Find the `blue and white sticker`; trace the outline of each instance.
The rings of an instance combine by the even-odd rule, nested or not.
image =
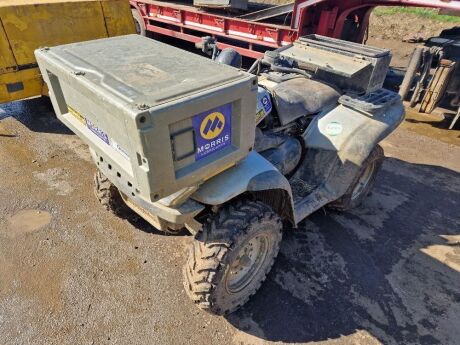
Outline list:
[[[86,117],[86,124],[88,128],[89,129],[97,136],[107,144],[110,145],[110,141],[108,136],[103,130],[99,128],[95,125],[88,119]]]
[[[231,129],[232,109],[232,104],[229,103],[196,115],[192,119],[192,124],[195,132],[196,146],[195,159],[199,160],[206,157],[231,145],[231,139],[232,133]]]
[[[261,99],[261,103],[266,113],[270,112],[272,108],[271,102],[268,95],[264,95]]]
[[[108,145],[115,149],[118,153],[126,159],[130,161],[129,155],[126,149],[112,138],[111,139],[105,131],[98,127],[73,108],[68,106],[69,113],[77,119],[81,123],[86,126],[89,130]]]
[[[257,99],[256,112],[256,124],[259,124],[263,119],[264,118],[271,113],[272,109],[272,103],[271,101],[269,92],[265,89],[259,86],[258,89]]]

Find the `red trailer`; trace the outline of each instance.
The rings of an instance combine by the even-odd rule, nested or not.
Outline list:
[[[175,38],[195,43],[200,42],[204,36],[210,36],[217,39],[219,48],[232,47],[245,56],[256,58],[261,57],[264,51],[290,44],[300,36],[315,33],[332,37],[345,39],[356,42],[363,42],[366,35],[370,13],[375,6],[412,6],[444,9],[456,13],[460,13],[460,1],[450,0],[319,0],[298,0],[290,4],[275,6],[256,4],[251,4],[246,12],[233,12],[226,10],[196,8],[190,2],[170,1],[130,0],[140,30]]]

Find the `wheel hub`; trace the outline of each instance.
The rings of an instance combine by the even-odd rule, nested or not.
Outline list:
[[[259,234],[245,243],[238,253],[227,274],[226,281],[227,290],[232,293],[240,291],[249,284],[262,266],[268,251],[268,237],[263,234]]]

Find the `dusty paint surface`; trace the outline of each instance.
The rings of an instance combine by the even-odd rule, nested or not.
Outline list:
[[[181,268],[185,261],[190,236],[164,236],[145,223],[131,224],[104,211],[94,198],[92,190],[93,165],[85,146],[55,119],[46,100],[32,100],[0,106],[0,229],[15,228],[14,237],[6,230],[0,231],[0,344],[273,344],[290,343],[313,344],[458,344],[460,305],[460,148],[401,128],[383,143],[387,157],[375,189],[363,206],[348,213],[319,211],[303,222],[297,230],[287,229],[278,260],[263,287],[243,309],[226,318],[210,316],[196,309],[187,298],[182,288]],[[20,223],[25,211],[35,226]],[[35,219],[37,210],[44,213]]]

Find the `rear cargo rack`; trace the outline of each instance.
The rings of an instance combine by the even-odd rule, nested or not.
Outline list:
[[[344,95],[339,98],[339,103],[352,108],[373,114],[385,109],[389,106],[401,100],[400,94],[384,89],[380,89],[373,92],[358,97],[350,95]]]
[[[382,87],[391,58],[391,52],[388,50],[340,40],[315,34],[301,37],[290,45],[278,49],[274,52],[266,52],[265,56],[268,58],[276,53],[280,57],[293,62],[296,67],[313,73],[315,78],[330,84],[334,84],[345,92],[352,92],[358,94],[373,92]]]

